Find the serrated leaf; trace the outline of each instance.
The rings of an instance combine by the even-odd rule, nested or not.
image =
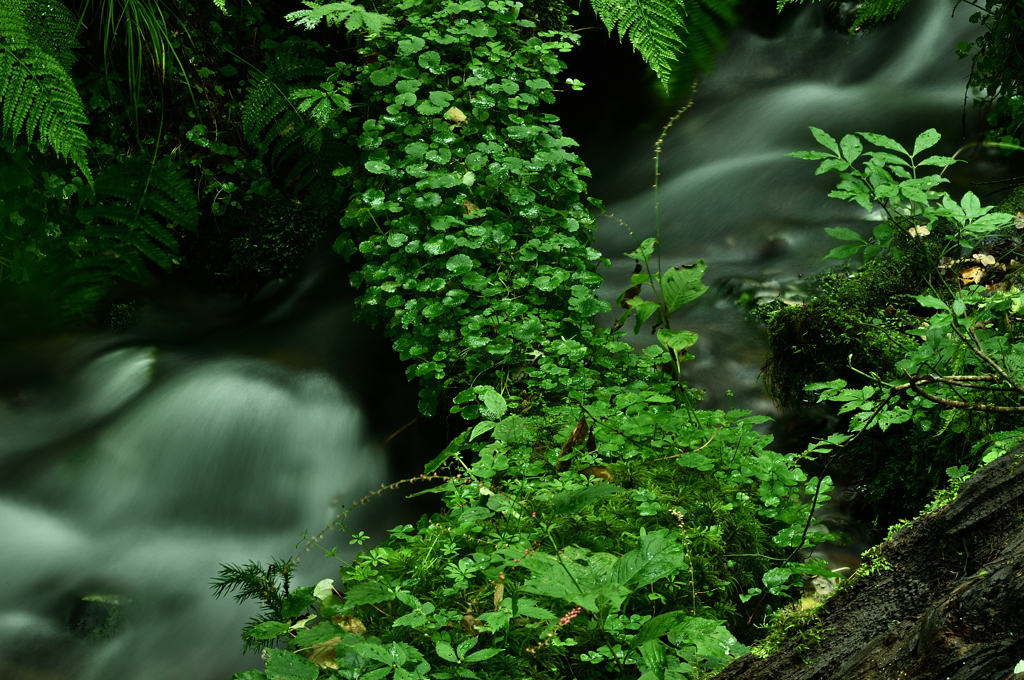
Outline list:
[[[918,166],[931,165],[942,167],[949,166],[962,161],[951,157],[943,156],[933,156],[917,163]]]
[[[345,594],[346,602],[351,606],[357,606],[369,604],[376,604],[395,599],[394,593],[382,584],[376,581],[364,581],[354,585],[350,588],[346,588]]]
[[[555,513],[569,515],[576,514],[589,505],[599,500],[622,492],[623,488],[604,482],[600,482],[585,488],[556,494],[552,499],[552,508]]]
[[[658,340],[664,345],[678,352],[684,352],[698,341],[698,334],[686,330],[680,331],[671,331],[664,329],[660,329],[657,333]]]
[[[439,641],[435,643],[435,650],[439,657],[440,657],[446,661],[453,663],[458,663],[459,661],[454,649],[450,643],[443,641]]]
[[[319,666],[294,653],[278,649],[268,649],[267,676],[268,680],[316,680],[319,674]]]
[[[855,159],[859,157],[863,151],[863,145],[858,137],[851,134],[844,136],[840,143],[843,157],[848,161],[852,163]]]
[[[832,151],[834,155],[839,156],[840,154],[840,150],[834,138],[833,138],[821,129],[812,126],[809,128],[818,143]]]
[[[370,75],[370,79],[371,83],[377,86],[385,86],[390,84],[396,80],[398,76],[397,72],[394,68],[388,67],[372,72]]]
[[[785,156],[808,160],[819,160],[834,157],[830,154],[825,152],[813,151],[798,151],[785,154]]]
[[[446,266],[447,269],[455,274],[465,274],[472,270],[473,266],[473,262],[471,258],[464,254],[458,254],[453,256],[447,261]]]
[[[285,634],[290,627],[287,623],[275,621],[267,621],[254,626],[245,636],[255,640],[268,640],[273,639]]]
[[[663,299],[669,313],[702,295],[708,288],[701,280],[708,267],[703,260],[698,260],[695,264],[687,267],[672,268],[662,274],[661,284]]]
[[[915,141],[913,155],[915,156],[919,153],[935,145],[941,139],[941,135],[933,128],[932,128],[921,133]]]
[[[818,167],[815,172],[815,175],[820,175],[830,171],[835,170],[842,172],[849,168],[849,164],[847,161],[837,158],[830,158],[823,161]]]
[[[495,648],[485,648],[472,653],[465,657],[465,663],[474,663],[488,659],[499,654],[502,650]]]
[[[839,240],[864,242],[864,239],[856,232],[850,228],[842,227],[827,227],[824,230],[828,235]]]
[[[668,529],[664,529],[641,535],[639,547],[624,554],[617,561],[613,569],[612,576],[617,582],[633,587],[634,589],[643,587],[688,568],[684,548],[676,539],[668,537]]]
[[[860,132],[856,134],[860,134],[865,140],[877,146],[899,152],[905,155],[910,155],[903,146],[891,138],[880,134],[867,132]]]
[[[853,256],[865,246],[862,244],[853,244],[849,245],[840,246],[831,250],[823,259],[846,259]]]
[[[507,411],[507,402],[495,389],[488,389],[480,395],[481,400],[486,408],[494,414],[496,418],[500,419]]]

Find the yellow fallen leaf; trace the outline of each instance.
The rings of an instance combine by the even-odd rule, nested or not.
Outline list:
[[[979,284],[982,278],[984,273],[983,267],[974,266],[963,268],[960,273],[960,278],[962,285]]]
[[[461,126],[463,124],[467,121],[467,116],[458,108],[453,106],[445,113],[445,117],[457,125]]]
[[[985,266],[989,266],[995,264],[995,259],[993,256],[981,253],[972,255],[972,259],[976,261]]]
[[[909,228],[908,232],[911,237],[922,237],[926,236],[930,234],[930,230],[924,225],[916,225]]]

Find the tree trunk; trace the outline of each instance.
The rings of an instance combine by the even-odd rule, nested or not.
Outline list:
[[[1003,680],[1014,677],[1013,668],[1024,656],[1024,464],[1016,462],[1024,447],[991,463],[964,483],[958,497],[950,504],[904,528],[879,548],[870,568],[865,564],[860,573],[819,607],[816,620],[765,659],[748,653],[726,668],[715,680],[849,680],[874,679],[913,680]]]

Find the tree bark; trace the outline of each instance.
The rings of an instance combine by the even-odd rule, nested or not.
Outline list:
[[[1013,675],[1014,666],[1024,658],[1024,462],[1016,459],[1024,454],[1023,446],[988,465],[964,483],[957,498],[948,505],[911,523],[879,547],[873,569],[863,569],[816,610],[817,620],[764,659],[748,653],[726,668],[715,680],[862,680],[873,679],[914,680],[1024,680],[1024,674]]]

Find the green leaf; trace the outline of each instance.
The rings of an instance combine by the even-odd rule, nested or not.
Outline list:
[[[809,128],[818,143],[832,151],[836,156],[840,156],[840,151],[835,139],[820,129],[813,126]]]
[[[264,672],[256,670],[249,670],[232,675],[231,680],[266,680],[266,675]]]
[[[267,640],[274,639],[283,635],[289,630],[289,624],[276,621],[268,621],[259,624],[254,627],[248,632],[247,637],[257,640]]]
[[[628,552],[618,559],[613,569],[613,578],[618,582],[636,589],[641,588],[663,578],[670,576],[688,568],[684,548],[675,537],[670,538],[667,528],[648,533],[641,529],[639,548]]]
[[[785,156],[808,160],[820,160],[833,157],[832,155],[824,152],[814,151],[798,151],[785,154]]]
[[[324,643],[343,634],[343,630],[335,623],[328,621],[322,621],[313,628],[299,631],[293,640],[293,644],[297,647],[302,648]]]
[[[703,294],[708,288],[701,280],[707,268],[706,262],[699,260],[695,264],[687,267],[672,268],[662,274],[661,285],[664,302],[670,313]]]
[[[658,340],[664,345],[678,352],[684,352],[698,341],[698,334],[686,330],[680,331],[671,331],[664,329],[660,329],[657,333]]]
[[[473,269],[473,262],[471,258],[464,254],[458,254],[451,257],[446,264],[446,268],[453,273],[457,275],[467,273]]]
[[[452,456],[459,452],[467,442],[470,435],[469,431],[465,430],[457,437],[437,456],[425,465],[424,470],[425,474],[432,474]],[[466,390],[466,392],[471,392],[471,390]]]
[[[824,230],[828,235],[839,240],[850,241],[855,241],[865,243],[864,239],[859,234],[853,230],[845,227],[826,227]]]
[[[319,666],[294,653],[278,649],[268,649],[269,656],[267,662],[267,680],[316,680],[319,674]]]
[[[853,256],[865,246],[862,244],[852,244],[850,245],[840,246],[831,250],[823,259],[845,259]]]
[[[485,648],[472,653],[465,657],[466,663],[474,663],[492,658],[503,651],[503,650],[495,648]]]
[[[656,238],[649,238],[644,240],[636,250],[629,253],[625,253],[626,256],[642,262],[646,265],[650,263],[650,258],[653,253],[656,242]]]
[[[913,154],[911,155],[915,156],[919,153],[933,146],[941,139],[941,135],[933,128],[932,128],[920,134],[915,141]]]
[[[966,162],[961,159],[956,159],[951,157],[941,156],[933,156],[917,163],[918,166],[931,165],[943,167],[952,165],[958,162]]]
[[[505,399],[497,391],[492,388],[487,388],[480,396],[481,400],[486,408],[494,414],[494,417],[500,419],[507,411],[507,404]]]
[[[364,166],[369,172],[376,174],[382,174],[387,172],[392,169],[386,162],[379,160],[370,160],[365,163]]]
[[[419,55],[418,62],[422,68],[426,69],[432,73],[439,73],[441,69],[440,65],[441,61],[440,56],[436,51],[429,51]]]
[[[849,164],[847,161],[837,158],[830,158],[823,161],[818,167],[815,172],[815,176],[834,170],[842,172],[849,168]]]
[[[369,604],[376,604],[395,599],[394,593],[378,581],[362,581],[349,588],[346,588],[345,595],[346,603],[351,606],[357,606]]]
[[[944,311],[948,311],[948,306],[936,297],[929,295],[917,295],[913,298],[922,306]]]
[[[646,622],[637,632],[630,644],[630,648],[634,649],[651,640],[655,640],[671,632],[678,634],[685,632],[693,634],[713,629],[722,625],[722,621],[712,620],[694,617],[683,611],[677,610],[656,616]]]
[[[577,490],[558,493],[552,499],[552,509],[556,514],[571,515],[578,514],[582,509],[599,500],[623,492],[623,488],[604,482],[599,483]]]
[[[863,153],[863,146],[859,138],[851,134],[844,136],[840,144],[845,159],[851,163]]]
[[[334,593],[333,584],[333,579],[328,578],[320,581],[317,584],[313,589],[313,594],[315,598],[321,601]]]
[[[493,421],[485,421],[480,422],[475,425],[469,438],[469,441],[472,441],[481,435],[494,429],[497,423]]]
[[[858,132],[865,140],[877,146],[899,152],[908,156],[910,155],[903,146],[891,138],[880,134],[865,132]]]
[[[453,663],[458,663],[459,661],[454,649],[450,643],[443,641],[439,641],[435,643],[435,650],[439,657],[440,657],[446,661]]]
[[[370,75],[370,80],[372,84],[379,87],[389,85],[397,79],[398,75],[397,70],[391,67],[387,67],[373,72]]]

